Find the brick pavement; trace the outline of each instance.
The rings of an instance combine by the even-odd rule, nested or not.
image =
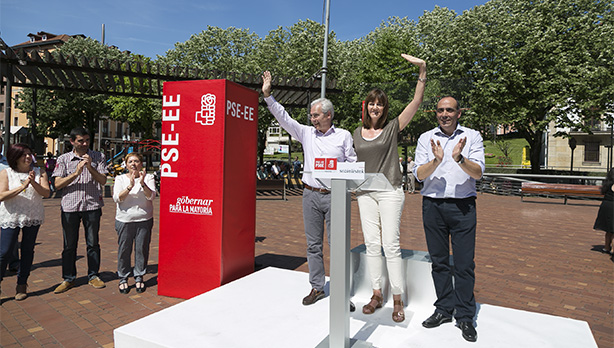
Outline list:
[[[600,348],[614,347],[614,322],[613,315],[614,293],[614,264],[610,257],[597,251],[603,243],[603,234],[591,230],[599,203],[594,201],[571,201],[567,206],[557,199],[531,198],[529,202],[520,203],[520,198],[480,194],[478,198],[478,229],[476,259],[476,301],[483,303],[583,320],[588,322]],[[86,277],[85,243],[82,232],[80,238],[77,286],[63,294],[53,294],[53,290],[61,280],[61,257],[62,241],[59,217],[59,199],[49,199],[45,201],[46,221],[39,233],[33,269],[29,281],[30,296],[24,301],[14,302],[15,276],[9,274],[2,283],[2,305],[0,309],[0,347],[113,347],[113,329],[178,303],[183,300],[157,295],[158,231],[155,226],[147,278],[147,292],[138,295],[133,287],[129,295],[122,295],[117,291],[116,262],[116,235],[114,229],[114,205],[110,199],[105,199],[101,237],[102,256],[101,277],[107,284],[106,288],[97,290],[87,285]],[[301,212],[301,196],[291,195],[287,201],[261,199],[257,201],[256,252],[257,269],[268,266],[307,271]],[[417,195],[407,195],[402,222],[402,247],[406,249],[426,250],[420,211],[421,197]],[[351,247],[362,243],[357,206],[353,200]],[[305,283],[305,295],[309,290],[309,285]]]

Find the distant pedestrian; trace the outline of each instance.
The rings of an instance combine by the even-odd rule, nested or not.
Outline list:
[[[273,179],[279,179],[280,171],[279,167],[278,167],[276,162],[273,162],[271,169],[271,172]]]
[[[52,174],[55,168],[57,162],[52,153],[48,152],[46,157],[47,157],[45,164],[45,170],[49,179],[49,183],[51,191],[55,191],[55,187],[54,185],[55,179]]]
[[[301,172],[302,168],[302,164],[297,155],[293,163],[293,175],[294,179],[299,179],[300,177]]]
[[[613,254],[613,245],[614,223],[614,169],[610,169],[602,185],[601,192],[605,195],[599,208],[597,217],[593,228],[596,230],[600,230],[605,232],[605,242],[602,251],[609,254]]]
[[[260,165],[257,170],[256,173],[257,178],[258,180],[262,180],[266,179],[266,173],[263,165]]]
[[[413,175],[413,170],[416,165],[415,162],[412,157],[408,157],[407,164],[407,169],[408,189],[409,193],[414,193],[415,191],[415,182],[416,180],[414,174]]]

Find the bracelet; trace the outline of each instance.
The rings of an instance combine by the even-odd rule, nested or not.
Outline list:
[[[129,191],[131,191],[133,187],[127,187],[125,188]]]
[[[424,78],[418,78],[418,81],[426,83],[427,79],[426,77]]]

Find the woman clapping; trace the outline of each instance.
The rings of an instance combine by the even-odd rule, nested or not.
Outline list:
[[[33,167],[32,149],[28,145],[19,143],[8,149],[7,156],[9,167],[0,172],[0,225],[1,229],[0,244],[0,282],[2,281],[7,265],[7,258],[17,242],[20,228],[22,232],[21,249],[21,255],[17,280],[15,300],[19,301],[27,298],[27,282],[33,261],[35,244],[39,229],[44,219],[43,197],[49,197],[50,191],[46,172]]]
[[[117,203],[115,227],[118,234],[118,262],[119,292],[125,294],[129,292],[128,278],[132,272],[135,279],[136,292],[141,293],[145,291],[145,285],[143,281],[147,266],[153,221],[153,200],[155,196],[155,181],[153,175],[145,173],[143,169],[143,157],[137,153],[130,153],[124,158],[129,173],[116,177],[113,189],[113,199]],[[133,270],[131,264],[131,256],[133,245],[135,252],[135,265]]]

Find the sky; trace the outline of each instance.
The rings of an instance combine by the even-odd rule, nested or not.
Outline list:
[[[79,0],[44,1],[38,0],[0,0],[0,36],[10,47],[28,40],[27,34],[42,31],[54,34],[81,34],[102,41],[102,24],[105,24],[105,43],[138,54],[154,58],[174,48],[175,43],[187,41],[193,35],[207,29],[207,26],[246,28],[263,38],[271,31],[279,27],[289,27],[301,20],[309,19],[323,24],[325,0],[191,0],[126,0],[122,1],[112,0],[97,1]],[[345,41],[363,37],[391,16],[406,17],[416,21],[427,11],[431,11],[437,6],[452,9],[459,14],[476,6],[484,4],[488,0],[425,0],[419,1],[397,0],[366,1],[360,0],[330,0],[330,30],[335,32],[338,40]]]

